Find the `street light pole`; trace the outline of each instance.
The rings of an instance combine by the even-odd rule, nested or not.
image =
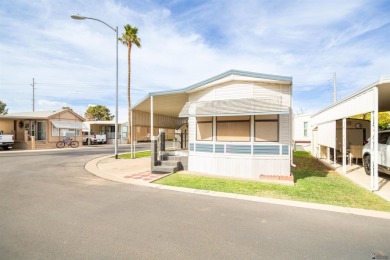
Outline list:
[[[115,141],[114,145],[115,149],[114,154],[115,152],[115,159],[118,159],[118,110],[118,27],[117,25],[115,29],[103,21],[100,20],[95,18],[88,17],[77,15],[72,15],[71,18],[74,19],[79,20],[83,20],[87,19],[94,20],[100,22],[104,24],[116,32],[116,95],[115,114],[115,136],[114,134]]]

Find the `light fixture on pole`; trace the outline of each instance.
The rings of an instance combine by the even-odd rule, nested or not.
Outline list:
[[[103,21],[100,20],[95,18],[88,17],[77,15],[72,15],[71,18],[74,19],[79,20],[83,20],[87,19],[94,20],[100,22],[104,24],[116,32],[116,96],[115,115],[115,140],[114,144],[115,150],[115,159],[118,159],[118,140],[117,136],[118,132],[118,27],[117,25],[115,29]]]

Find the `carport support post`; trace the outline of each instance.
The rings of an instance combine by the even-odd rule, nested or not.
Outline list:
[[[371,128],[371,163],[370,167],[371,173],[371,190],[374,191],[378,190],[379,186],[378,173],[378,109],[378,88],[376,85],[373,89],[374,102],[374,110],[371,114],[372,127]]]
[[[327,147],[327,158],[329,165],[331,163],[330,156],[330,147]]]
[[[130,136],[131,144],[131,158],[135,159],[135,146],[133,138],[134,138],[133,133],[133,112],[131,109],[130,114],[130,132],[131,138]]]
[[[346,133],[346,118],[343,118],[342,121],[342,150],[343,158],[342,156],[343,170],[343,174],[346,174],[346,152],[347,154],[346,147],[347,147],[346,140],[347,142]]]
[[[153,96],[151,96],[150,103],[150,130],[151,134],[150,132],[151,141],[154,140],[154,130],[153,132],[154,126],[154,120],[153,115],[154,111]]]
[[[153,128],[154,130],[154,126],[153,121],[154,121],[153,116],[154,111],[153,96],[151,96],[150,99],[150,126],[151,150],[151,171],[153,171],[155,164],[156,166],[157,158],[157,140],[155,140],[154,133]]]
[[[336,165],[337,161],[337,142],[336,138],[337,140],[337,136],[334,140],[334,144],[333,149],[334,147],[333,151],[333,155],[334,161],[333,159],[333,164]],[[337,133],[337,128],[336,131]]]

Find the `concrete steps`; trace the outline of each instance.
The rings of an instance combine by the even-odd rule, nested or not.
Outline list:
[[[156,163],[159,165],[155,165],[153,168],[153,172],[170,173],[174,173],[181,170],[186,169],[188,169],[186,167],[188,164],[188,158],[187,156],[183,156],[172,154],[171,155],[168,151],[166,154],[161,155],[161,160]]]
[[[161,165],[159,166],[154,166],[153,171],[153,173],[174,173],[178,171],[178,167],[176,166],[165,166]]]

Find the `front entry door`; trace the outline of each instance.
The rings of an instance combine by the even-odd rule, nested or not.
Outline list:
[[[38,142],[40,140],[46,140],[46,122],[37,122],[37,138]]]

